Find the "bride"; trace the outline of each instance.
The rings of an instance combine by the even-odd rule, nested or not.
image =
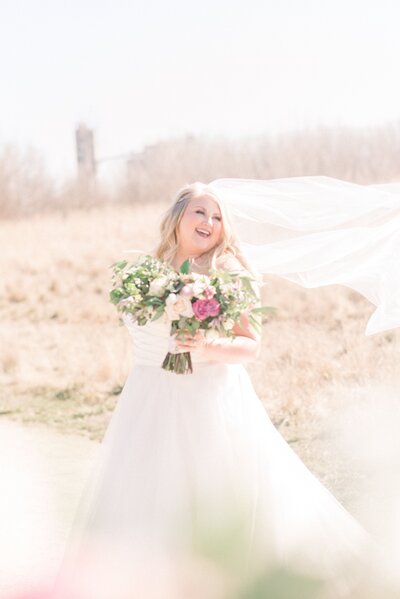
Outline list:
[[[83,492],[54,588],[54,598],[104,599],[150,598],[235,597],[234,581],[249,579],[280,567],[303,576],[320,580],[320,597],[345,597],[370,561],[374,544],[368,533],[301,461],[274,426],[256,394],[244,364],[257,358],[261,339],[244,314],[235,327],[235,338],[210,338],[201,331],[184,339],[171,338],[169,322],[164,317],[140,327],[126,314],[122,317],[132,338],[134,361],[102,442],[95,466]],[[177,269],[189,257],[192,271],[206,273],[211,267],[250,274],[258,287],[260,277],[246,256],[234,230],[232,215],[217,186],[194,183],[181,188],[162,221],[160,241],[153,254]],[[193,374],[179,375],[160,368],[167,351],[192,353]],[[198,595],[188,588],[191,580]]]

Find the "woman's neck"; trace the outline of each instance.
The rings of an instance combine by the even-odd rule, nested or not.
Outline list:
[[[203,271],[205,265],[201,263],[203,262],[202,255],[189,255],[185,253],[178,250],[173,259],[171,264],[175,269],[179,271],[182,263],[189,259],[191,264],[190,270],[198,271],[197,270]]]
[[[198,256],[189,255],[188,253],[184,252],[178,250],[174,257],[172,262],[172,266],[178,270],[179,270],[183,262],[185,262],[188,258],[192,263],[193,259],[194,261]]]

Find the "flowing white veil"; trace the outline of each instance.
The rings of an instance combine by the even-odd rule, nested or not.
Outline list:
[[[361,185],[325,176],[303,176],[268,180],[224,178],[213,181],[207,185],[229,208],[245,254],[258,271],[265,274],[273,274],[308,288],[337,284],[345,285],[360,293],[377,307],[367,322],[366,336],[400,326],[400,186],[395,184]]]

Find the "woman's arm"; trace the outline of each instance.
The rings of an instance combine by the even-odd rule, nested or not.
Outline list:
[[[251,324],[246,314],[242,314],[240,323],[235,324],[232,330],[236,337],[220,337],[213,339],[207,339],[204,330],[199,330],[192,336],[181,339],[175,338],[176,342],[176,347],[182,351],[194,351],[199,352],[205,356],[207,360],[215,362],[238,363],[256,360],[259,355],[261,346],[261,336],[254,328]],[[254,289],[258,298],[257,306],[261,306],[259,286],[254,282]],[[259,321],[261,324],[261,317]]]
[[[209,361],[236,363],[256,360],[259,355],[261,346],[261,336],[254,329],[251,325],[247,316],[242,314],[240,325],[236,324],[233,328],[233,331],[236,336],[235,338],[221,337],[206,342],[204,352],[206,357]]]
[[[261,346],[261,334],[255,330],[246,314],[241,315],[240,323],[235,324],[232,330],[236,337],[232,338],[221,337],[209,342],[205,348],[205,353],[208,359],[212,361],[225,362],[240,362],[253,361],[259,357]],[[254,282],[253,287],[258,298],[257,307],[261,306],[260,291],[258,285]],[[261,325],[261,317],[259,321]]]

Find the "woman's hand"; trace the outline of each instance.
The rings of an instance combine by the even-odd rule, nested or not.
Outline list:
[[[206,349],[207,343],[204,330],[199,329],[193,334],[188,333],[186,334],[180,333],[173,336],[175,349],[181,352],[190,352],[195,351],[199,353],[204,353]]]
[[[204,330],[197,330],[195,334],[187,334],[183,336],[175,334],[171,339],[172,343],[172,351],[179,352],[191,352],[195,351],[206,358],[206,360],[213,362],[232,363],[238,363],[252,361],[258,357],[260,349],[260,335],[254,332],[251,328],[246,317],[242,316],[241,326],[236,324],[233,330],[235,337],[220,337],[212,339],[207,339]]]

